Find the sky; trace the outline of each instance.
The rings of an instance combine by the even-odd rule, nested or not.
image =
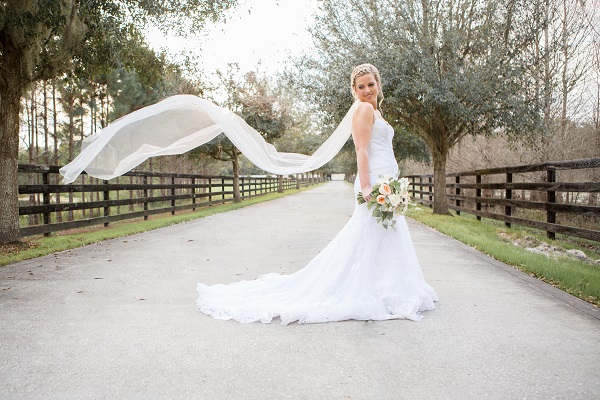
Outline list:
[[[224,70],[228,63],[238,62],[243,72],[255,69],[260,62],[260,72],[268,73],[276,71],[291,57],[299,55],[303,50],[311,47],[312,41],[306,28],[312,24],[312,15],[317,8],[316,0],[241,0],[239,5],[226,14],[226,21],[208,25],[205,32],[186,38],[171,36],[166,37],[157,28],[149,28],[146,37],[150,45],[156,50],[166,50],[174,61],[181,60],[186,55],[193,56],[204,73],[210,74],[219,69]]]

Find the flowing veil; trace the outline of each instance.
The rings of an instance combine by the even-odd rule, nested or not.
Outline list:
[[[151,157],[165,155],[181,154],[208,142],[223,132],[239,150],[253,163],[260,168],[271,173],[281,175],[311,171],[320,167],[332,159],[340,150],[351,134],[352,118],[358,102],[354,103],[333,133],[312,155],[280,152],[240,117],[228,110],[220,107],[211,102],[192,95],[177,95],[165,99],[153,105],[143,108],[114,121],[97,134],[91,136],[83,141],[81,153],[71,162],[60,169],[64,183],[71,183],[85,170],[88,175],[106,180],[122,175]]]

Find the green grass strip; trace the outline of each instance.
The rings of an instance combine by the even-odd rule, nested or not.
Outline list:
[[[485,219],[478,221],[472,216],[442,215],[434,215],[428,207],[411,207],[407,215],[490,256],[525,272],[592,304],[600,305],[600,266],[585,261],[564,257],[555,258],[529,251],[523,247],[513,244],[514,240],[532,238],[565,249],[578,249],[584,251],[590,258],[598,258],[597,244],[595,242],[575,241],[568,239],[566,241],[545,239],[540,232],[522,227],[506,228],[503,223]]]
[[[53,233],[50,237],[37,236],[25,238],[20,245],[0,248],[0,265],[6,265],[67,250],[102,241],[148,231],[221,213],[238,209],[259,203],[276,199],[316,187],[314,184],[313,186],[287,190],[283,193],[270,193],[244,200],[239,203],[231,203],[207,207],[196,211],[184,212],[173,216],[168,213],[151,216],[146,222],[141,218],[111,224],[108,228],[100,226],[89,228],[82,232],[72,233]]]

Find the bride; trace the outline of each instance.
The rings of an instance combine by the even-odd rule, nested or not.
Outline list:
[[[199,297],[197,303],[201,311],[219,319],[234,319],[241,322],[269,322],[278,317],[282,324],[350,320],[422,319],[421,311],[433,310],[437,295],[424,279],[404,217],[398,217],[395,230],[388,230],[378,223],[364,204],[356,205],[352,217],[334,239],[304,268],[291,275],[268,274],[251,281],[212,285],[198,284]],[[311,155],[279,152],[239,116],[210,102],[191,95],[172,96],[158,103],[136,111],[110,124],[99,133],[84,140],[81,153],[69,164],[61,168],[64,183],[71,183],[85,170],[88,175],[107,180],[125,173],[150,157],[183,153],[203,144],[224,133],[247,158],[263,170],[282,175],[311,171],[325,164],[337,154],[352,133],[356,149],[358,173],[354,186],[355,194],[362,191],[368,201],[372,186],[381,175],[392,176],[399,172],[392,148],[393,129],[383,118],[378,108],[378,97],[383,98],[380,74],[373,65],[364,64],[355,68],[351,75],[351,89],[356,101],[331,136]]]
[[[220,284],[209,286],[199,283],[197,304],[201,311],[218,319],[233,319],[244,323],[260,321],[266,324],[278,317],[284,325],[292,322],[309,323],[349,320],[377,320],[400,319],[420,320],[422,311],[435,309],[434,302],[438,299],[433,289],[425,282],[404,217],[398,217],[395,230],[386,229],[373,217],[365,204],[356,204],[353,215],[345,226],[329,244],[304,268],[290,275],[265,274],[252,281],[241,281],[226,285]],[[380,175],[389,176],[397,174],[398,170],[392,147],[393,129],[383,118],[378,108],[378,97],[383,98],[380,74],[373,65],[364,64],[356,67],[351,74],[351,89],[357,103],[352,111],[351,130],[356,150],[358,174],[354,185],[355,195],[362,191],[368,201],[372,186]]]

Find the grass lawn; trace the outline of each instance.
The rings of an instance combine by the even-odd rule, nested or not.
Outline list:
[[[51,237],[35,236],[24,238],[21,243],[14,244],[0,245],[0,265],[5,265],[62,251],[109,239],[126,236],[204,217],[241,208],[258,203],[271,200],[296,193],[316,187],[314,184],[313,186],[287,190],[283,193],[271,193],[244,200],[240,203],[232,203],[207,207],[194,211],[180,212],[174,216],[169,213],[150,216],[146,222],[142,218],[112,223],[107,229],[101,225],[85,229],[52,233]]]
[[[593,260],[600,260],[600,243],[571,237],[557,235],[557,240],[546,239],[544,232],[529,228],[514,225],[509,229],[502,222],[486,219],[478,222],[474,216],[468,214],[434,215],[430,209],[424,206],[410,208],[407,215],[496,259],[519,269],[594,305],[600,305],[600,264],[568,257],[566,250],[580,250]],[[554,254],[549,256],[530,251],[525,247],[543,249]]]

